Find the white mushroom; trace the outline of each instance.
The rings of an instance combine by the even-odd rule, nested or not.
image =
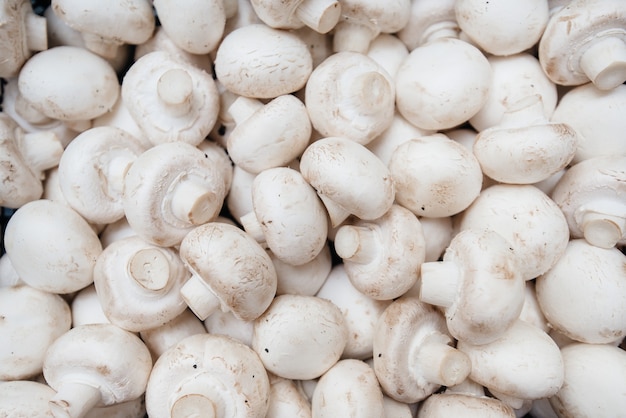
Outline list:
[[[512,418],[516,417],[514,410],[509,406],[496,399],[484,396],[480,397],[456,393],[443,393],[441,394],[433,394],[422,403],[419,408],[417,418],[441,418],[457,416],[462,416],[468,418]]]
[[[198,148],[186,143],[179,141],[157,145],[142,153],[134,162],[128,170],[125,179],[123,199],[124,212],[128,222],[138,235],[146,241],[162,246],[171,246],[179,244],[187,233],[196,226],[209,222],[217,217],[221,209],[227,191],[223,170]]]
[[[191,311],[186,309],[182,313],[166,323],[157,327],[140,331],[140,337],[150,351],[153,361],[156,361],[166,351],[177,344],[184,339],[193,335],[207,333],[203,324]]]
[[[49,407],[48,402],[55,394],[55,390],[43,383],[25,380],[16,380],[12,381],[0,382],[0,416],[5,417],[25,418],[30,417],[53,418],[53,414]]]
[[[145,391],[152,365],[150,353],[144,344],[137,336],[114,325],[108,324],[89,324],[73,328],[58,338],[47,351],[43,367],[43,373],[46,380],[57,392],[50,402],[50,407],[56,417],[82,418],[87,412],[96,406],[106,406],[134,399],[141,396]]]
[[[576,238],[584,237],[590,244],[604,248],[610,248],[626,238],[626,155],[622,156],[609,156],[592,158],[581,162],[568,169],[558,182],[553,191],[551,197],[563,212],[568,223],[571,237]]]
[[[155,20],[150,1],[146,0],[134,0],[128,1],[124,0],[110,1],[105,4],[96,0],[52,0],[51,6],[55,14],[69,26],[80,32],[84,40],[86,48],[106,58],[111,58],[116,55],[118,46],[124,44],[140,44],[150,39],[155,27]]]
[[[364,145],[371,141],[389,127],[393,119],[395,92],[393,81],[384,68],[364,54],[346,51],[331,55],[315,68],[307,81],[305,93],[305,102],[313,127],[323,136],[345,137]]]
[[[341,5],[339,1],[335,0],[291,0],[287,1],[267,0],[252,0],[251,4],[259,18],[270,27],[284,29],[297,29],[305,25],[320,33],[326,34],[333,29],[339,20],[341,13]]]
[[[372,41],[366,55],[379,64],[391,77],[393,79],[398,69],[410,52],[404,44],[397,36],[390,34],[382,33],[372,40]]]
[[[275,268],[277,275],[277,287],[276,294],[296,294],[312,296],[316,294],[324,283],[331,271],[332,265],[332,256],[329,244],[325,244],[323,248],[315,258],[309,262],[298,266],[291,265],[280,260],[270,251],[269,254]]]
[[[237,227],[225,223],[211,222],[194,229],[187,234],[180,245],[180,256],[186,266],[192,274],[181,290],[183,298],[195,314],[202,320],[217,310],[230,311],[238,318],[247,321],[253,320],[261,315],[271,303],[276,291],[276,273],[270,258],[260,245],[249,235]]]
[[[98,256],[102,251],[102,247],[95,232],[79,214],[65,205],[47,200],[35,200],[21,207],[12,216],[7,225],[4,240],[6,251],[14,268],[24,282],[38,289],[54,293],[67,294],[81,289],[93,283],[93,270]]]
[[[265,312],[255,320],[252,347],[258,354],[267,370],[281,377],[300,380],[314,379],[320,377],[338,361],[347,343],[348,333],[344,318],[339,308],[328,300],[313,296],[289,295],[280,295],[275,298]]]
[[[470,373],[471,365],[467,356],[451,346],[453,341],[447,331],[444,318],[433,306],[420,302],[417,298],[403,297],[396,300],[385,309],[376,326],[373,345],[373,360],[375,373],[385,393],[397,401],[411,403],[425,399],[443,385],[449,386],[461,383]]]
[[[41,373],[46,350],[57,338],[69,330],[71,325],[71,315],[69,305],[59,296],[24,285],[0,288],[0,338],[3,342],[0,348],[0,381],[27,379]]]
[[[94,285],[92,284],[76,293],[72,299],[71,304],[72,326],[75,327],[80,325],[102,323],[109,323],[111,322],[104,313],[103,309]]]
[[[148,415],[152,418],[182,418],[196,416],[208,417],[264,418],[269,406],[270,385],[267,373],[255,352],[245,345],[226,336],[206,334],[199,334],[185,338],[162,354],[156,362],[150,376],[146,391],[146,406]]]
[[[269,373],[270,384],[269,407],[265,418],[311,418],[312,414],[310,402],[298,388],[294,380],[279,377]]]
[[[152,144],[156,145],[168,142],[179,141],[194,145],[198,145],[208,136],[216,122],[219,110],[219,95],[217,87],[210,74],[188,63],[179,60],[165,51],[154,51],[143,56],[133,63],[125,74],[121,89],[122,99],[130,114]]]
[[[252,348],[252,342],[254,325],[254,321],[250,320],[243,320],[235,316],[231,311],[225,312],[218,310],[204,320],[204,328],[211,334],[218,334],[225,335],[238,341]]]
[[[456,0],[413,0],[411,3],[411,8],[409,20],[405,27],[398,32],[397,36],[407,47],[411,51],[420,46],[428,42],[437,38],[446,37],[458,38],[460,30],[457,23],[454,8]]]

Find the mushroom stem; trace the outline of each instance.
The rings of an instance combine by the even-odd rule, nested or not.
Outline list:
[[[333,29],[339,20],[341,13],[341,7],[339,2],[335,0],[303,0],[296,9],[295,14],[304,24],[319,33],[324,34]]]
[[[439,39],[446,38],[459,38],[459,34],[460,30],[456,21],[452,20],[453,21],[444,21],[435,23],[431,25],[427,28],[422,36],[422,40],[419,45]]]
[[[240,218],[240,222],[246,232],[247,233],[254,238],[257,242],[263,246],[265,246],[266,242],[265,234],[264,234],[261,223],[259,222],[254,210],[244,215]]]
[[[334,242],[336,252],[342,259],[361,264],[366,264],[372,261],[377,255],[380,241],[377,232],[371,228],[360,226],[346,225],[339,228],[336,234]]]
[[[471,363],[468,357],[462,352],[449,345],[450,339],[446,334],[436,332],[427,336],[421,344],[417,353],[417,366],[421,375],[429,382],[435,383],[446,386],[453,386],[465,381],[471,370]]]
[[[458,286],[463,272],[457,263],[449,261],[442,262],[433,262],[423,263],[421,267],[421,277],[420,298],[423,302],[442,307],[450,307],[453,303],[458,292]]]
[[[124,179],[127,172],[133,162],[136,158],[132,153],[127,152],[120,155],[116,155],[108,162],[108,166],[105,169],[107,181],[111,190],[123,194],[124,186]]]
[[[128,266],[128,271],[131,277],[142,287],[152,291],[162,290],[167,285],[170,275],[170,266],[167,258],[162,251],[156,248],[147,248],[138,251],[131,256]]]
[[[539,121],[543,121],[543,123],[547,123],[544,114],[543,104],[541,95],[535,94],[523,98],[511,104],[507,109],[503,115],[499,126],[502,128],[513,128],[526,127]]]
[[[86,384],[69,382],[62,384],[55,396],[51,398],[49,403],[50,409],[56,418],[75,418],[84,416],[100,402],[101,396],[99,389]]]
[[[213,204],[214,194],[205,187],[196,183],[191,179],[187,177],[178,182],[174,188],[171,204],[171,209],[174,216],[182,222],[188,222],[194,225],[200,225],[210,221],[214,212]]]
[[[216,295],[212,291],[207,283],[199,276],[195,273],[193,273],[191,278],[185,283],[181,289],[181,295],[189,307],[200,320],[204,320],[207,318],[220,307],[220,302]]]
[[[99,35],[91,33],[83,32],[82,35],[83,40],[87,49],[102,57],[109,59],[115,58],[120,44],[114,41],[106,39]]]
[[[621,215],[613,215],[589,210],[584,213],[582,220],[582,228],[585,239],[592,245],[603,248],[613,248],[623,236],[626,231],[626,211]]]
[[[48,49],[47,25],[46,18],[32,13],[27,13],[25,20],[27,48],[32,51],[42,51]]]
[[[524,405],[524,400],[516,397],[505,394],[494,389],[490,388],[489,390],[492,395],[504,403],[514,409],[519,409]]]
[[[212,418],[216,417],[215,405],[210,399],[200,394],[185,394],[176,400],[172,406],[170,413],[171,418]]]
[[[381,73],[377,71],[370,71],[358,75],[350,82],[346,84],[348,91],[346,95],[348,102],[344,107],[355,109],[356,113],[368,115],[380,112],[381,103],[385,103],[390,90],[388,79]]]
[[[322,201],[328,213],[331,223],[332,227],[336,227],[340,225],[350,214],[348,211],[334,201],[329,197],[325,195],[317,193]]]
[[[263,103],[259,100],[252,98],[240,96],[228,107],[228,112],[236,124],[240,124],[251,117],[256,112],[264,107]]]
[[[23,138],[19,142],[19,148],[26,161],[28,162],[33,171],[37,171],[42,172],[50,168],[57,166],[61,158],[63,151],[63,145],[55,133],[50,131],[42,131],[34,133],[26,133]]]
[[[626,81],[626,44],[621,37],[608,35],[610,36],[598,37],[596,41],[582,54],[580,61],[580,67],[597,88],[601,90],[611,90]]]
[[[193,92],[193,81],[188,72],[183,69],[174,68],[166,71],[159,77],[157,84],[157,94],[162,103],[165,105],[168,112],[171,116],[180,117],[190,112],[192,104]]]
[[[369,48],[371,41],[374,37],[374,31],[365,25],[348,21],[341,21],[334,27],[333,48],[335,52],[351,51],[366,54]]]

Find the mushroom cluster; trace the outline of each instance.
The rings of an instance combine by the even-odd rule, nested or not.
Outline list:
[[[622,0],[185,0],[0,0],[0,205],[4,219],[0,236],[0,417],[129,418],[173,417],[254,418],[611,417],[625,416],[626,402],[626,2]]]

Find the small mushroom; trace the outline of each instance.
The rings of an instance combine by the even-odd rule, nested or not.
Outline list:
[[[46,30],[46,19],[34,13],[30,2],[26,0],[5,0],[0,6],[0,54],[3,58],[0,62],[0,77],[7,78],[16,76],[26,61],[31,57],[34,52],[46,50],[48,46]]]
[[[56,166],[61,158],[63,151],[62,143],[53,132],[26,133],[10,116],[0,113],[0,177],[2,181],[0,185],[0,205],[9,208],[18,208],[29,202],[41,198],[43,191],[42,179],[44,178],[44,171]]]
[[[339,360],[347,342],[348,334],[344,318],[339,308],[328,300],[313,296],[291,295],[280,295],[275,298],[265,312],[255,320],[252,346],[259,356],[267,370],[283,378],[305,380],[318,378],[328,370]]]
[[[99,116],[110,110],[118,99],[120,87],[116,73],[109,63],[97,55],[83,48],[67,46],[59,46],[41,52],[29,59],[21,69],[18,79],[18,87],[21,95],[34,109],[47,117],[67,122],[79,123],[86,122]]]
[[[623,268],[626,262],[626,256],[616,248],[600,248],[592,245],[581,239],[573,239],[569,243],[564,253],[553,267],[536,280],[536,290],[537,300],[542,311],[551,327],[573,340],[589,343],[604,344],[621,341],[626,335],[626,289],[623,284],[626,279],[626,273]]]
[[[542,67],[550,79],[558,84],[567,86],[584,84],[590,81],[601,90],[613,89],[626,81],[626,44],[623,34],[626,23],[626,4],[620,0],[574,0],[551,16],[539,43],[538,54]]]
[[[183,142],[178,141],[154,146],[137,157],[127,172],[124,184],[123,203],[124,211],[127,221],[139,236],[150,243],[166,247],[179,244],[187,233],[195,227],[211,221],[217,217],[220,211],[226,194],[224,174],[219,165],[214,164],[211,158],[196,147]]]
[[[203,334],[207,331],[202,323],[191,311],[186,309],[179,315],[162,325],[157,327],[140,331],[140,337],[150,351],[153,361],[155,361],[164,353],[169,349],[187,337],[198,334]]]
[[[227,140],[227,146],[228,154],[234,163],[250,173],[257,174],[264,170],[276,167],[285,166],[298,157],[308,145],[312,130],[306,107],[299,99],[292,95],[285,95],[275,98],[264,105],[261,101],[245,97],[238,97],[228,109],[236,124]]]
[[[451,386],[461,383],[470,374],[471,364],[466,355],[452,347],[452,339],[447,331],[444,318],[434,307],[421,302],[417,298],[403,297],[396,300],[387,307],[379,319],[375,330],[373,348],[373,360],[375,373],[385,393],[392,398],[400,402],[413,403],[425,399],[442,385]]]
[[[206,319],[209,315],[219,309],[225,312],[230,310],[237,318],[247,321],[253,320],[260,316],[271,303],[276,291],[276,273],[270,258],[260,245],[249,235],[237,227],[225,223],[211,222],[195,228],[186,235],[180,246],[180,257],[193,275],[185,284],[181,290],[183,298],[195,314],[202,320]]]
[[[179,291],[190,275],[174,249],[154,246],[135,236],[116,241],[104,249],[98,257],[94,269],[94,284],[105,314],[112,323],[128,331],[137,332],[161,326],[178,316],[186,309],[186,305]]]
[[[375,373],[367,363],[356,359],[345,359],[339,361],[321,376],[315,388],[311,402],[312,414],[316,417],[343,417],[356,416],[366,418],[379,418],[384,416],[383,394]]]
[[[50,401],[50,408],[55,416],[74,418],[83,417],[88,411],[97,406],[106,406],[131,400],[140,397],[145,391],[152,365],[152,360],[149,352],[145,345],[137,336],[114,325],[108,324],[91,324],[75,327],[58,338],[46,352],[43,368],[44,378],[57,392]]]
[[[294,265],[301,265],[312,261],[322,250],[326,244],[328,229],[326,211],[315,190],[310,186],[299,172],[287,167],[278,167],[265,170],[256,176],[253,183],[252,192],[253,205],[254,211],[241,217],[240,221],[246,231],[260,243],[267,245],[274,255],[282,261]]]
[[[337,230],[334,240],[334,247],[338,256],[342,258],[346,272],[352,284],[362,293],[376,300],[392,300],[406,293],[418,280],[420,267],[425,257],[425,237],[419,220],[410,210],[398,205],[393,205],[382,217],[372,221],[361,220],[343,225]]]
[[[255,352],[244,344],[225,336],[206,334],[199,334],[185,338],[162,354],[154,365],[146,390],[146,406],[148,415],[152,418],[179,418],[195,416],[218,417],[264,418],[268,409],[270,388],[268,375]]]
[[[95,232],[79,214],[63,204],[41,199],[30,202],[18,209],[9,220],[5,231],[4,244],[11,263],[22,280],[29,285],[43,291],[63,294],[72,293],[93,283],[93,270],[98,256],[102,251],[102,246]]]
[[[86,1],[82,0],[52,0],[51,6],[55,14],[69,26],[81,33],[87,49],[106,58],[115,57],[119,45],[126,44],[140,44],[150,39],[155,27],[155,20],[150,1],[144,0],[120,1],[122,0],[106,2],[106,6],[97,0]]]
[[[0,338],[3,342],[0,351],[0,381],[28,379],[41,373],[46,350],[57,338],[69,330],[71,325],[71,315],[69,306],[60,296],[46,292],[24,285],[0,288]]]
[[[306,85],[305,102],[313,127],[323,136],[345,137],[364,145],[371,141],[391,125],[394,113],[395,89],[390,75],[375,61],[364,54],[353,52],[340,52],[329,56],[313,70]]]
[[[493,394],[514,408],[522,407],[523,400],[547,398],[557,393],[563,384],[564,374],[564,365],[559,348],[547,334],[534,326],[523,321],[518,320],[496,340],[486,344],[475,345],[465,341],[459,340],[457,348],[468,356],[472,365],[470,378],[476,382],[484,386]]]
[[[60,160],[58,169],[59,183],[64,197],[68,204],[89,222],[97,224],[108,224],[118,220],[124,216],[124,211],[122,199],[125,175],[133,161],[146,150],[140,141],[124,131],[118,128],[104,126],[86,130],[77,136],[66,148]]]
[[[52,418],[54,417],[48,403],[51,398],[55,395],[55,390],[45,384],[34,381],[22,380],[14,380],[10,381],[0,382],[0,416],[5,417],[25,418],[29,417]]]
[[[392,206],[395,196],[395,189],[389,170],[375,155],[364,146],[346,138],[340,137],[328,137],[316,141],[307,147],[300,160],[300,170],[303,176],[316,190],[318,195],[326,207],[333,227],[338,226],[351,214],[363,220],[372,220],[383,216]]]
[[[473,154],[460,144],[441,133],[413,139],[405,142],[397,147],[391,156],[388,166],[395,185],[397,202],[418,216],[433,217],[446,217],[462,212],[478,197],[481,189],[483,177],[479,162]]]
[[[121,89],[122,99],[130,114],[152,144],[157,145],[163,143],[177,141],[198,145],[208,136],[216,122],[219,110],[219,93],[211,75],[191,64],[181,61],[164,51],[154,51],[143,56],[133,63],[125,74]]]
[[[252,24],[234,30],[224,37],[217,50],[215,61],[215,72],[218,80],[230,91],[241,96],[256,98],[273,98],[299,90],[305,85],[312,71],[312,57],[307,46],[297,35],[284,30],[271,28],[263,24]]]
[[[566,218],[572,238],[585,238],[590,244],[603,248],[611,248],[626,238],[626,156],[606,156],[585,160],[569,168],[561,178],[555,187],[551,195],[554,202],[560,207]]]
[[[291,0],[287,1],[265,0],[252,0],[251,4],[259,18],[261,20],[270,27],[282,29],[297,29],[305,25],[320,33],[325,34],[332,30],[337,23],[341,15],[341,5],[339,1],[335,0]]]

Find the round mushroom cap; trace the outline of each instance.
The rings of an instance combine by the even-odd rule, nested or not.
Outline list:
[[[48,117],[64,121],[76,121],[89,120],[102,115],[112,109],[119,96],[120,88],[116,72],[107,61],[83,48],[67,46],[58,46],[36,54],[26,62],[19,74],[18,83],[19,91],[23,98],[37,110]]]
[[[16,380],[12,381],[0,382],[0,410],[5,417],[30,417],[53,418],[52,412],[50,411],[49,402],[55,393],[54,389],[45,384],[34,381],[22,380]]]

